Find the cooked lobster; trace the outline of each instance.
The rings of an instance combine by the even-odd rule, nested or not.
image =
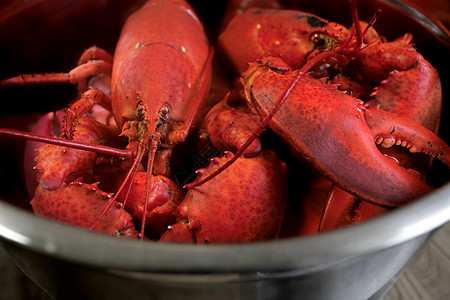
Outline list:
[[[291,10],[268,8],[264,2],[260,7],[245,8],[238,11],[218,39],[219,49],[233,65],[235,73],[242,73],[241,85],[246,103],[240,105],[247,105],[257,123],[267,125],[283,139],[295,152],[336,185],[363,200],[385,207],[397,207],[430,192],[433,188],[422,182],[430,162],[422,158],[412,157],[409,154],[420,152],[439,159],[449,166],[449,146],[436,135],[439,124],[442,101],[441,85],[438,73],[413,47],[411,34],[407,34],[391,42],[384,41],[373,28],[375,18],[368,23],[359,20],[355,5],[352,6],[353,25],[351,29],[308,13]],[[217,147],[238,149],[238,156],[247,153],[249,148],[255,149],[256,136],[262,129],[248,126],[249,122],[238,128],[241,117],[236,112],[236,107],[225,108],[222,102],[210,112],[224,124],[233,124],[233,126],[222,126],[221,132],[215,129],[217,125],[206,123],[206,130],[210,139]],[[223,131],[237,132],[240,137],[254,136],[249,139],[238,139]],[[395,145],[405,147],[411,152],[387,149]],[[200,185],[221,172],[220,170],[203,180]],[[244,37],[242,43],[233,43],[239,37]],[[328,201],[338,201],[334,195]]]
[[[359,20],[356,9],[352,7],[353,25],[350,29],[308,13],[282,9],[276,1],[249,1],[226,13],[224,29],[217,42],[217,58],[231,60],[234,74],[242,74],[237,89],[229,93],[203,117],[215,94],[209,93],[213,54],[203,27],[193,10],[185,1],[167,1],[148,1],[126,21],[113,56],[98,47],[89,48],[81,57],[77,67],[68,73],[23,75],[1,81],[2,86],[39,83],[64,82],[78,84],[79,99],[53,120],[49,114],[41,122],[57,124],[62,137],[46,137],[48,130],[40,135],[0,129],[0,133],[13,135],[47,143],[38,149],[36,173],[30,174],[29,186],[34,213],[82,227],[119,236],[149,238],[175,242],[216,243],[272,239],[284,235],[281,228],[285,215],[289,167],[273,148],[258,137],[267,127],[282,139],[300,160],[305,160],[330,181],[320,186],[319,194],[329,202],[318,208],[324,217],[310,221],[314,228],[327,229],[355,222],[354,212],[348,212],[346,206],[362,211],[355,201],[365,201],[374,205],[370,212],[382,213],[386,207],[397,207],[433,190],[424,180],[430,161],[404,152],[385,148],[400,144],[411,152],[423,152],[448,164],[448,147],[435,133],[439,125],[442,97],[439,77],[436,71],[412,46],[409,34],[387,43],[373,28],[374,19],[366,23]],[[187,194],[176,184],[178,167],[173,168],[174,161],[186,160],[178,149],[182,146],[196,150],[206,143],[209,150],[210,142],[224,156],[212,158],[210,164],[197,171],[198,178],[187,185]],[[190,147],[192,140],[201,142],[200,146]],[[339,212],[330,212],[335,207],[345,207]],[[248,8],[249,3],[260,7]]]
[[[65,146],[74,141],[70,147],[77,146],[92,152],[73,149],[67,150],[59,146],[51,145],[44,146],[62,154],[53,161],[41,155],[37,158],[38,162],[37,168],[42,172],[39,189],[50,191],[58,191],[60,197],[71,197],[70,192],[62,192],[65,182],[73,182],[73,176],[77,177],[91,173],[97,160],[97,153],[125,156],[134,160],[127,176],[118,189],[116,195],[110,198],[109,205],[103,209],[103,213],[91,212],[94,219],[90,218],[82,226],[95,229],[99,221],[104,223],[111,205],[115,206],[116,200],[125,186],[130,185],[146,155],[147,165],[147,175],[145,189],[145,196],[148,200],[152,193],[158,193],[159,189],[152,189],[154,165],[155,157],[161,148],[169,150],[185,140],[191,128],[196,123],[196,118],[209,89],[212,53],[202,25],[190,6],[184,1],[147,1],[141,8],[130,16],[124,26],[113,57],[101,49],[94,47],[87,50],[80,59],[79,66],[68,73],[25,75],[4,80],[2,85],[54,82],[78,83],[81,94],[80,99],[70,106],[65,113],[62,138],[50,141]],[[95,105],[101,105],[112,111],[115,121],[121,129],[120,135],[128,139],[126,150],[115,149],[101,150],[99,143],[104,143],[103,136],[99,135],[88,141],[78,139],[79,124]],[[89,156],[89,160],[67,161],[68,153],[80,151],[73,155],[79,158]],[[77,217],[66,214],[61,221],[77,223],[73,218]],[[144,232],[147,205],[145,200],[141,236]],[[40,197],[35,197],[32,201],[33,208],[39,206]],[[102,76],[110,76],[110,94],[107,80],[103,83]],[[106,222],[116,225],[117,221],[108,218]],[[87,82],[91,78],[90,85],[95,87],[86,90]],[[80,198],[76,205],[83,206],[84,199]],[[53,214],[44,210],[39,210],[39,214]],[[97,125],[90,128],[90,135],[96,130]],[[55,177],[54,169],[59,169],[59,174]],[[43,179],[52,178],[51,184]],[[35,135],[28,138],[40,140]],[[130,167],[128,163],[124,163],[124,168]],[[104,193],[95,188],[96,193]],[[47,162],[51,164],[50,168],[46,166]]]

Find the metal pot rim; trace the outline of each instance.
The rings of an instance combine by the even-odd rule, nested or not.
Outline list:
[[[52,257],[91,266],[136,271],[185,272],[227,272],[284,271],[322,266],[353,256],[373,252],[399,244],[428,233],[444,224],[450,220],[450,182],[442,187],[414,202],[396,209],[381,216],[352,227],[322,233],[315,235],[271,241],[237,244],[207,245],[195,245],[164,243],[149,241],[124,240],[80,229],[64,224],[57,224],[53,221],[37,216],[0,201],[0,238],[15,243]]]
[[[12,243],[55,258],[94,267],[135,271],[182,272],[243,272],[286,271],[298,269],[317,269],[347,258],[377,251],[400,244],[428,233],[450,221],[450,182],[429,194],[409,204],[353,227],[325,232],[315,235],[271,241],[240,244],[206,245],[195,245],[160,243],[149,241],[124,240],[80,229],[36,216],[0,200],[0,242]],[[430,28],[429,23],[436,23],[413,8],[397,0],[380,0],[407,12],[445,44],[450,45],[448,31],[441,25]]]

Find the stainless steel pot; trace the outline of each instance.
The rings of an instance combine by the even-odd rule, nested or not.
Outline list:
[[[97,299],[143,298],[158,299],[379,299],[391,286],[417,252],[421,249],[435,230],[450,220],[450,183],[446,183],[432,193],[412,203],[354,227],[322,233],[312,236],[246,244],[211,245],[160,244],[153,242],[142,242],[131,240],[121,240],[86,231],[38,217],[7,202],[0,201],[0,242],[20,269],[51,296],[58,299],[79,299],[86,296]],[[376,6],[374,2],[387,7],[389,13],[402,14],[406,11],[411,26],[418,27],[419,38],[426,37],[426,42],[431,43],[432,53],[448,55],[450,40],[446,31],[412,8],[396,1],[362,1]],[[444,99],[448,99],[448,71],[443,70]],[[448,182],[448,168],[439,173]],[[444,114],[449,112],[446,104]]]

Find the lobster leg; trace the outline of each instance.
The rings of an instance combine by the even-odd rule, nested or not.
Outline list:
[[[68,139],[72,139],[73,134],[75,130],[75,127],[81,117],[86,113],[92,109],[95,104],[108,107],[110,99],[102,90],[96,89],[89,89],[81,95],[80,99],[75,102],[69,107],[67,108],[63,124],[63,137]]]
[[[21,75],[0,81],[0,85],[6,86],[11,85],[39,84],[46,83],[79,83],[79,91],[82,92],[86,90],[86,79],[89,77],[101,74],[111,74],[112,66],[112,57],[105,51],[96,47],[91,47],[83,53],[79,60],[79,65],[73,69],[68,73],[53,73],[41,74]]]
[[[77,65],[81,65],[87,63],[88,61],[95,60],[99,60],[107,62],[112,64],[113,60],[113,57],[106,51],[101,48],[94,46],[93,46],[84,51],[84,52],[80,57]]]
[[[68,73],[37,74],[29,75],[21,75],[0,81],[0,85],[6,86],[9,85],[40,84],[45,83],[77,83],[81,82],[91,76],[101,74],[106,74],[111,73],[111,64],[107,62],[99,60],[95,61],[89,61],[86,63],[75,68]]]

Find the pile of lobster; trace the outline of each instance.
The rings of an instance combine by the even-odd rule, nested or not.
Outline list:
[[[124,25],[113,56],[100,48],[92,47],[84,52],[75,68],[68,73],[21,75],[0,81],[2,86],[63,82],[77,84],[80,97],[64,111],[49,113],[40,119],[31,133],[0,128],[0,133],[28,139],[24,162],[32,208],[35,214],[91,230],[121,237],[177,242],[204,243],[244,242],[292,236],[352,225],[407,203],[432,191],[425,179],[433,158],[450,165],[449,146],[437,136],[442,104],[441,84],[437,71],[414,49],[410,33],[388,42],[374,30],[375,17],[367,23],[359,20],[356,6],[351,0],[353,25],[349,28],[308,13],[285,9],[275,1],[229,1],[222,29],[213,48],[198,17],[190,5],[183,0],[149,0],[129,17]]]

